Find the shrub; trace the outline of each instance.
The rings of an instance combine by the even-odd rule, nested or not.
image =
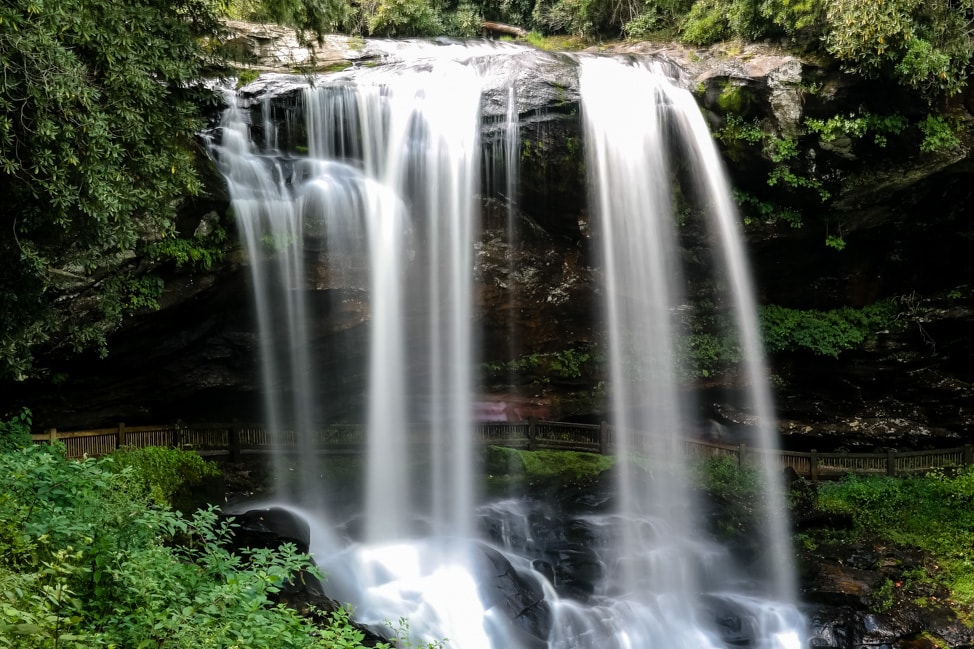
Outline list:
[[[208,508],[187,519],[170,510],[154,507],[142,488],[134,482],[131,468],[116,473],[114,463],[106,459],[67,460],[58,446],[36,446],[0,455],[0,543],[0,646],[22,649],[121,647],[156,647],[164,649],[211,647],[358,649],[363,635],[349,626],[346,614],[340,613],[320,628],[271,599],[283,584],[300,572],[317,574],[310,560],[289,544],[274,550],[256,550],[234,553],[227,549],[233,523]]]
[[[536,26],[546,33],[572,33],[580,36],[617,35],[621,33],[625,25],[638,17],[642,8],[642,3],[635,0],[538,0],[532,13],[532,17]]]
[[[380,36],[434,36],[444,33],[444,23],[439,11],[426,0],[379,0],[374,13],[368,16],[367,21],[368,31],[371,35]]]
[[[0,454],[17,449],[32,446],[31,430],[31,411],[24,407],[20,412],[6,421],[0,420]]]
[[[173,504],[173,499],[177,494],[184,495],[189,487],[202,483],[206,478],[219,475],[219,471],[214,464],[205,460],[193,452],[176,449],[157,447],[135,448],[127,447],[115,451],[106,462],[109,470],[117,473],[131,468],[130,480],[143,488],[153,502],[159,505],[169,506]]]
[[[895,478],[880,476],[849,476],[838,482],[824,483],[819,486],[816,505],[820,511],[851,516],[854,526],[852,532],[856,539],[880,543],[891,543],[921,549],[933,559],[909,578],[938,582],[950,589],[953,599],[962,606],[974,603],[974,541],[970,534],[974,522],[974,468],[968,467],[952,475],[938,471],[922,476]]]
[[[444,24],[446,32],[452,35],[462,37],[474,37],[480,35],[481,31],[481,25],[484,20],[477,7],[471,3],[467,2],[461,2],[457,7],[456,11],[446,17]]]
[[[731,26],[726,9],[719,0],[702,0],[694,4],[682,25],[681,32],[681,39],[685,42],[696,45],[705,46],[732,38]]]
[[[827,49],[846,69],[868,76],[890,75],[905,85],[930,94],[931,98],[940,94],[954,95],[964,87],[974,46],[969,36],[969,17],[974,5],[970,0],[962,0],[956,7],[941,3],[926,3],[921,0],[892,0],[864,3],[857,0],[835,0],[829,3],[825,13],[827,25],[824,41]]]
[[[856,347],[877,330],[890,326],[894,316],[893,304],[887,300],[859,309],[845,307],[829,311],[797,310],[775,305],[766,305],[761,308],[760,314],[766,349],[770,352],[805,350],[824,356],[837,357],[841,352]]]
[[[789,34],[795,34],[804,30],[810,31],[815,35],[819,34],[824,17],[825,5],[821,0],[764,0],[760,7],[760,14],[783,31]]]
[[[931,153],[949,153],[961,149],[962,143],[956,133],[955,128],[948,120],[940,116],[928,115],[919,127],[924,137],[920,145],[920,151]]]

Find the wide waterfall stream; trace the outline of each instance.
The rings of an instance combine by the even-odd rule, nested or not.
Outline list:
[[[683,299],[672,189],[674,154],[691,170],[691,188],[711,223],[719,271],[733,297],[752,410],[762,432],[754,446],[774,446],[773,405],[766,385],[748,270],[726,181],[709,132],[691,96],[656,66],[584,54],[576,59],[592,222],[604,277],[604,316],[618,476],[612,495],[583,510],[521,499],[487,500],[478,494],[482,468],[475,462],[474,433],[478,333],[474,327],[474,245],[479,234],[482,163],[482,92],[498,61],[520,56],[517,46],[400,44],[396,55],[410,62],[318,78],[304,89],[288,123],[250,124],[234,93],[212,152],[227,179],[242,238],[248,250],[262,349],[268,426],[293,447],[291,435],[304,440],[299,462],[278,461],[278,502],[299,512],[312,526],[312,552],[325,573],[328,595],[352,605],[356,621],[378,626],[406,617],[412,642],[445,640],[456,649],[712,647],[751,646],[770,649],[796,649],[804,644],[804,621],[798,611],[781,493],[774,466],[763,467],[770,487],[766,502],[766,565],[753,575],[701,531],[700,509],[686,483],[682,437],[689,408],[676,388],[676,311]],[[361,520],[339,520],[323,498],[313,432],[329,420],[329,404],[319,402],[317,387],[336,377],[316,376],[307,349],[314,323],[305,288],[318,282],[368,292],[368,457]],[[510,80],[504,124],[488,173],[514,208],[519,143],[516,125],[519,96]],[[308,277],[307,262],[313,256],[325,269],[325,277]]]

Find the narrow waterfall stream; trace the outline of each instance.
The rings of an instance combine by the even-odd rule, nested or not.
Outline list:
[[[455,649],[621,649],[654,647],[796,649],[803,645],[804,623],[797,608],[780,492],[773,467],[764,467],[773,496],[767,497],[769,566],[756,577],[701,532],[700,510],[688,487],[681,441],[690,404],[682,402],[677,387],[677,309],[684,299],[672,185],[673,155],[684,156],[720,244],[719,256],[736,308],[747,374],[763,436],[754,446],[774,446],[773,405],[766,385],[747,266],[728,189],[713,143],[691,96],[657,68],[590,55],[577,59],[593,230],[605,276],[605,329],[618,477],[613,507],[569,512],[539,501],[486,501],[478,493],[482,470],[475,460],[475,406],[478,333],[474,328],[474,246],[480,234],[482,92],[495,58],[518,56],[517,47],[402,45],[397,53],[415,63],[322,78],[303,91],[292,129],[307,136],[306,150],[281,151],[277,142],[300,137],[265,123],[263,145],[254,144],[246,116],[232,98],[212,153],[226,177],[250,265],[262,345],[268,427],[282,436],[308,439],[297,466],[278,462],[279,501],[301,513],[313,527],[312,552],[327,575],[327,593],[352,605],[356,620],[379,627],[404,616],[413,642],[445,639]],[[330,377],[314,376],[305,292],[315,281],[304,267],[310,254],[321,254],[330,276],[369,295],[368,456],[361,533],[336,533],[339,522],[322,502],[313,441],[329,410],[315,392]],[[518,160],[517,92],[509,87],[502,150],[511,167]],[[586,586],[576,589],[551,566],[556,560],[585,566]],[[487,174],[503,181],[513,232],[517,171],[510,168]]]

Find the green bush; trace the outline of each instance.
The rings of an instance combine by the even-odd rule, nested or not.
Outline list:
[[[58,2],[6,2],[0,5],[0,59],[5,63],[0,82],[0,193],[4,198],[4,227],[0,229],[0,326],[0,377],[17,380],[32,375],[32,350],[38,346],[66,350],[105,346],[105,334],[118,323],[64,315],[59,304],[65,292],[65,277],[74,292],[86,281],[85,300],[94,304],[115,298],[103,293],[104,283],[96,280],[132,268],[129,259],[151,239],[177,236],[177,207],[203,189],[196,167],[199,156],[198,133],[205,124],[202,106],[213,101],[213,93],[203,83],[207,38],[217,33],[216,3],[200,0],[65,0]]]
[[[358,649],[364,636],[349,625],[344,611],[320,627],[272,600],[281,587],[299,574],[317,574],[309,558],[287,545],[275,550],[253,550],[235,554],[227,549],[234,523],[218,517],[214,510],[200,510],[189,520],[172,511],[154,506],[129,468],[119,472],[109,459],[66,460],[61,446],[36,446],[0,454],[0,583],[0,646],[16,649],[87,649],[103,647],[182,649],[193,647],[268,649],[289,648]]]
[[[20,412],[6,421],[0,420],[0,453],[4,453],[10,451],[31,446],[32,442],[31,433],[32,415],[30,409],[24,408]]]
[[[954,95],[963,88],[967,78],[974,45],[969,36],[971,12],[974,8],[973,0],[962,0],[957,3],[928,3],[921,0],[890,0],[864,3],[857,0],[834,0],[829,2],[825,13],[827,26],[824,41],[827,51],[848,69],[866,76],[889,76],[908,86],[929,94],[930,99],[941,94]]]
[[[623,30],[627,38],[636,40],[645,39],[655,36],[665,36],[676,31],[685,15],[693,4],[692,0],[648,0],[638,16],[624,24]]]
[[[807,350],[816,354],[835,358],[843,351],[855,348],[876,332],[891,325],[895,314],[894,305],[889,301],[884,301],[859,309],[845,307],[829,311],[805,310],[792,309],[776,305],[764,305],[760,311],[765,346],[768,352]]]
[[[681,30],[681,39],[686,43],[703,46],[710,45],[733,37],[731,26],[726,6],[719,0],[700,0],[694,4],[684,20]]]
[[[789,34],[797,34],[803,31],[809,31],[814,36],[820,35],[824,18],[825,4],[822,0],[764,0],[760,5],[760,14],[779,30]]]
[[[857,114],[841,115],[835,115],[825,120],[809,118],[804,121],[809,132],[818,134],[822,142],[830,142],[843,135],[851,139],[860,139],[871,133],[875,144],[881,147],[886,147],[888,135],[898,135],[908,128],[909,122],[905,116],[896,114],[890,115],[881,115],[865,112],[861,112]]]
[[[625,25],[639,16],[644,4],[635,0],[537,0],[532,13],[533,24],[546,33],[569,33],[587,37],[598,36],[616,36],[621,34]]]
[[[751,465],[742,465],[736,456],[728,455],[711,456],[693,465],[692,478],[694,484],[707,491],[729,500],[746,500],[756,498],[760,493],[762,483],[759,470]]]
[[[824,483],[819,486],[816,506],[820,511],[851,516],[854,526],[851,532],[854,539],[877,543],[890,543],[922,549],[932,560],[912,578],[929,580],[946,585],[956,603],[969,606],[974,603],[974,537],[969,533],[974,527],[974,468],[969,467],[954,474],[932,472],[924,476],[893,478],[882,476],[848,476],[841,481]]]
[[[106,461],[108,470],[115,472],[131,469],[130,480],[143,488],[156,505],[171,506],[176,495],[183,495],[190,487],[200,484],[207,478],[219,475],[219,471],[214,463],[206,461],[194,452],[161,447],[132,448],[127,446],[112,453]]]
[[[940,116],[928,115],[919,127],[923,135],[923,139],[920,145],[920,150],[929,153],[949,153],[959,150],[963,145],[957,134],[954,124]]]
[[[479,36],[482,30],[482,23],[484,19],[479,10],[473,3],[467,2],[461,2],[454,13],[446,15],[444,19],[444,28],[447,33],[454,36],[469,38]]]
[[[375,36],[434,36],[444,33],[445,29],[443,19],[438,8],[432,5],[426,0],[379,0],[374,12],[367,17],[368,33]]]

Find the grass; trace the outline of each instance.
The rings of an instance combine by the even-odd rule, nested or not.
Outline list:
[[[846,532],[850,540],[888,544],[921,550],[927,559],[921,572],[915,570],[908,576],[910,582],[940,585],[948,590],[953,603],[967,608],[974,607],[974,525],[974,468],[968,468],[954,473],[932,472],[924,476],[897,478],[881,476],[850,476],[838,482],[824,484],[819,487],[816,506],[821,512],[851,517],[852,527]]]

